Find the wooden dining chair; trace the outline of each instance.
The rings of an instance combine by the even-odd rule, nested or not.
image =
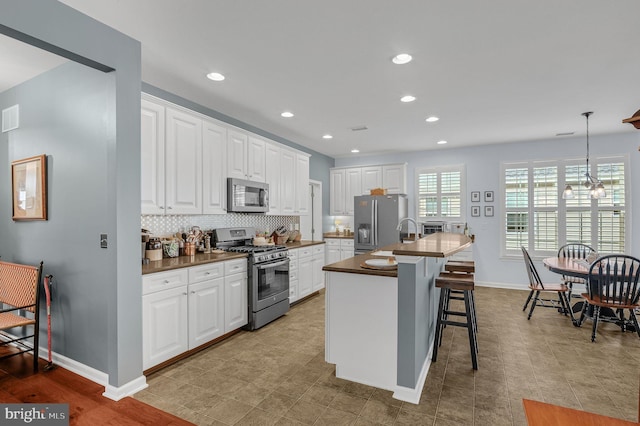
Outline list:
[[[42,275],[43,263],[38,266],[25,265],[0,261],[0,346],[12,345],[17,347],[18,351],[11,351],[0,359],[11,357],[26,352],[33,351],[33,371],[38,372],[39,322],[40,313],[39,304],[39,292]],[[32,346],[27,345],[25,341],[32,338]],[[14,332],[18,328],[22,328],[22,331]],[[27,327],[31,327],[33,332],[28,331]]]
[[[560,247],[557,254],[557,258],[584,259],[591,262],[598,257],[597,251],[588,245],[581,243],[569,243]],[[572,296],[573,284],[582,284],[586,286],[586,279],[564,275],[562,275],[562,281],[569,287],[568,298],[570,300]],[[580,295],[573,296],[580,298]]]
[[[521,247],[523,254],[526,268],[529,279],[529,287],[530,291],[523,308],[524,312],[527,308],[528,304],[531,302],[530,310],[527,319],[530,319],[536,306],[551,307],[558,309],[566,315],[569,314],[573,323],[575,324],[575,319],[572,311],[569,305],[569,300],[567,296],[568,290],[568,286],[563,283],[555,284],[543,284],[541,279],[529,254],[525,247]],[[543,292],[550,292],[557,293],[558,300],[541,298],[540,295]],[[555,304],[559,302],[560,308]]]
[[[640,338],[640,328],[634,310],[640,308],[640,259],[628,255],[616,254],[600,257],[591,264],[588,277],[587,292],[582,294],[586,302],[583,306],[580,318],[576,325],[580,326],[584,320],[589,306],[593,308],[593,323],[591,340],[595,343],[598,322],[600,317],[601,308],[609,308],[620,314],[619,321],[624,332],[626,328],[627,321],[624,317],[624,311],[628,309],[629,319]]]

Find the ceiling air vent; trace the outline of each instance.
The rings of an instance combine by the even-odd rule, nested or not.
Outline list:
[[[360,126],[352,127],[351,130],[355,132],[357,131],[361,131],[368,130],[368,127],[364,125],[362,125]]]

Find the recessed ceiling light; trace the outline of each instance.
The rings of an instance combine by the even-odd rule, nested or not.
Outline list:
[[[225,78],[225,76],[221,74],[216,72],[212,72],[212,73],[207,74],[207,78],[208,78],[214,81],[223,81]]]
[[[440,145],[447,144],[447,141],[445,140],[441,140],[436,143]]]
[[[434,116],[431,116],[426,119],[426,122],[431,122],[429,123],[435,122],[439,120],[439,118]]]
[[[285,118],[290,118],[294,116],[294,114],[288,111],[286,111],[281,113],[281,116]]]
[[[358,153],[360,152],[359,149],[353,149],[352,148],[351,153]]]
[[[408,63],[412,60],[412,56],[408,54],[404,53],[400,54],[399,54],[392,58],[392,63],[400,65]]]
[[[333,137],[333,136],[329,134],[326,134],[321,137],[324,139],[332,139]]]
[[[408,103],[408,102],[412,102],[416,100],[416,97],[411,95],[407,95],[405,96],[404,96],[400,99],[402,103],[403,102]]]

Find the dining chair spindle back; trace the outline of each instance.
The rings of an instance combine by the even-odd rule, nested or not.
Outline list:
[[[586,315],[587,309],[590,305],[593,310],[593,324],[591,341],[595,342],[601,308],[609,308],[615,310],[619,316],[621,327],[624,332],[627,322],[624,317],[624,311],[628,310],[631,323],[640,338],[640,329],[634,310],[640,308],[640,259],[627,255],[615,254],[600,257],[591,264],[588,277],[587,292],[582,295],[588,303],[584,304],[578,324],[581,325]]]

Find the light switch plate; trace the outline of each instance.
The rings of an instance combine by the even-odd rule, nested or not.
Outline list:
[[[100,234],[100,247],[106,249],[108,246],[107,234]]]

